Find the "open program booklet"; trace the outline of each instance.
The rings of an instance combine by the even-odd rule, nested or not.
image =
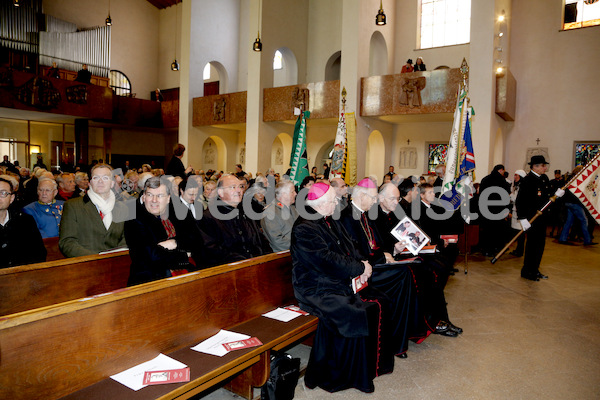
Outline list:
[[[398,241],[404,243],[406,247],[413,255],[417,255],[421,249],[427,245],[430,241],[430,239],[421,228],[418,227],[409,217],[405,216],[393,229],[391,232]]]

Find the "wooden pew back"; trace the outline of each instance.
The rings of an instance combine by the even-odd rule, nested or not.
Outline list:
[[[46,261],[48,262],[67,258],[60,252],[59,245],[59,237],[53,237],[51,238],[47,238],[43,239],[44,245],[47,251]]]
[[[160,352],[167,353],[191,346],[216,333],[219,329],[249,320],[278,306],[294,302],[293,288],[291,282],[291,259],[289,252],[273,254],[128,288],[87,300],[78,300],[0,318],[0,398],[20,399],[43,398],[49,399],[62,397],[154,357]]]
[[[128,251],[118,253],[71,258],[54,261],[0,269],[0,315],[6,315],[108,292],[126,287],[130,271],[131,262]]]

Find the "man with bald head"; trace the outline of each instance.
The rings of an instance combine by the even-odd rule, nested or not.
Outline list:
[[[267,240],[260,231],[257,224],[248,217],[241,206],[245,184],[234,175],[224,173],[217,183],[217,198],[209,204],[198,224],[205,249],[204,266],[208,267],[255,257],[272,252]]]

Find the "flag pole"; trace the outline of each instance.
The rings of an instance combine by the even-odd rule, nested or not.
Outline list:
[[[586,170],[600,155],[600,151],[596,156],[591,159],[583,168],[564,185],[561,189],[566,191],[571,184]],[[513,238],[495,257],[491,259],[490,263],[494,264],[508,249],[518,238],[524,231],[522,228]],[[557,197],[556,195],[553,195],[548,201],[541,209],[537,210],[535,215],[528,221],[530,224],[543,214],[543,213],[550,205],[556,201]]]
[[[469,68],[465,58],[464,57],[461,66],[460,70],[463,79],[462,84],[463,88],[468,92],[468,83]],[[464,271],[464,275],[468,274],[468,234],[467,230],[468,224],[464,220],[464,227],[465,249],[465,255],[464,262],[465,260]],[[459,90],[459,96],[462,91],[463,90]],[[468,120],[468,113],[467,118]]]

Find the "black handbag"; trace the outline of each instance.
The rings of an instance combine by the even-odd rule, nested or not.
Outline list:
[[[270,375],[266,383],[261,389],[261,400],[290,400],[294,398],[295,390],[300,374],[300,358],[292,358],[292,356],[286,353],[277,353],[271,355],[270,368]]]

